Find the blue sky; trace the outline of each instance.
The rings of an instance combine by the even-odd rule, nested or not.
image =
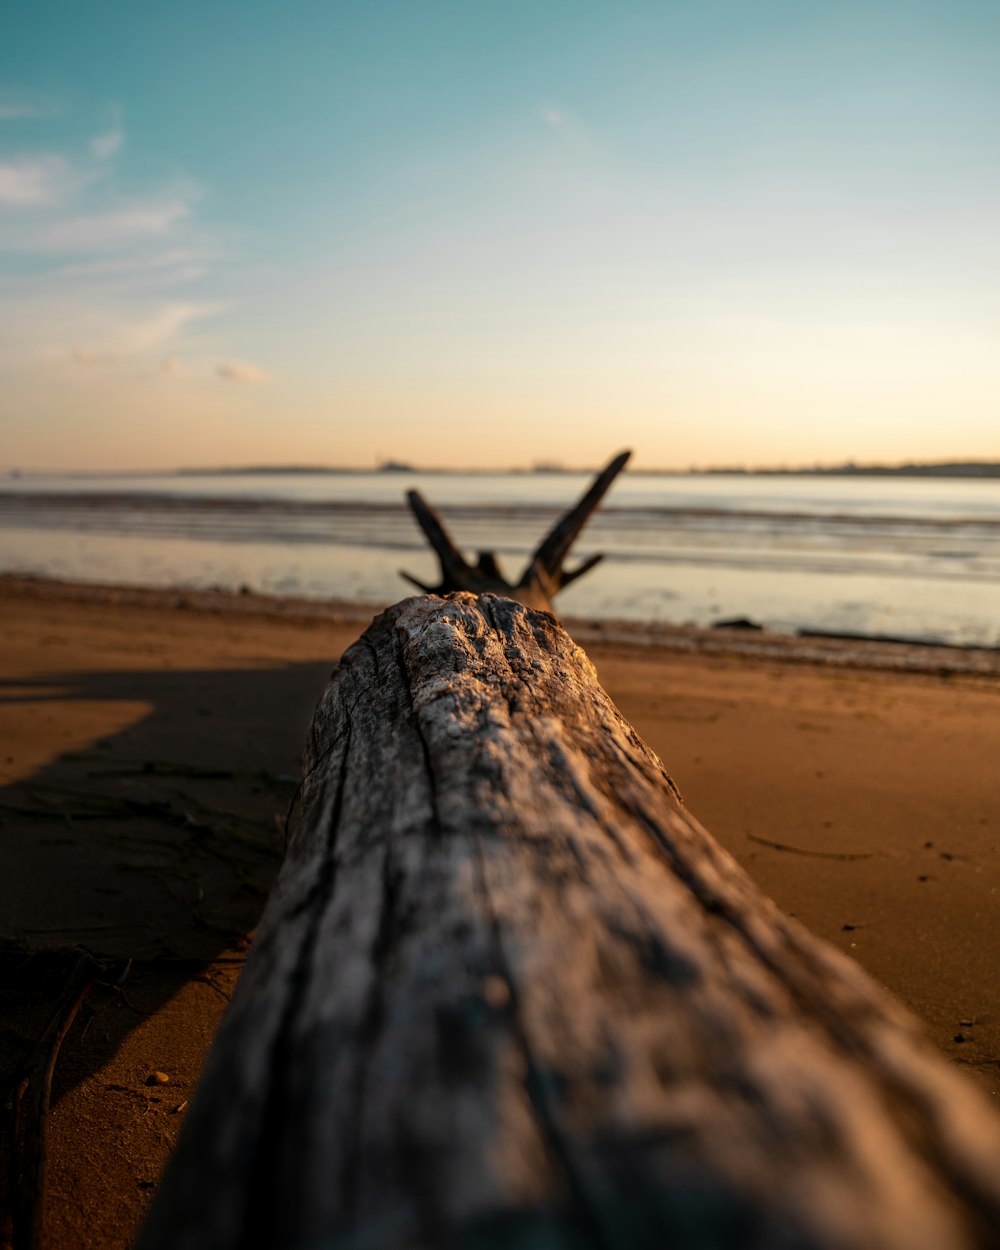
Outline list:
[[[239,3],[147,5],[13,2],[0,46],[0,466],[91,468],[263,462],[371,464],[384,455],[437,464],[594,463],[628,443],[644,466],[1000,456],[1000,84],[1000,7],[984,3],[506,3]]]

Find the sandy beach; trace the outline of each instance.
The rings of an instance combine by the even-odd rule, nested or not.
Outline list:
[[[125,1248],[156,1184],[282,853],[284,818],[297,786],[305,728],[329,670],[366,623],[358,611],[245,596],[123,590],[0,577],[0,819],[1,1065],[8,1080],[25,1061],[61,998],[82,947],[105,965],[61,1047],[53,1085],[43,1246]],[[609,694],[667,766],[690,808],[784,910],[855,958],[920,1017],[934,1043],[995,1096],[1000,1090],[1000,1011],[994,990],[1000,879],[1000,664],[995,653],[750,637],[740,631],[630,631],[579,624],[570,630],[588,651]],[[9,1199],[12,1179],[8,1153],[0,1176]]]

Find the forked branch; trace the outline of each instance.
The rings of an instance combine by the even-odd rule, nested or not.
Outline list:
[[[401,575],[421,591],[441,595],[461,591],[500,594],[529,606],[553,612],[552,600],[557,592],[593,568],[604,557],[599,554],[591,556],[573,570],[566,570],[565,562],[575,541],[632,454],[625,450],[617,456],[598,474],[590,487],[575,506],[565,513],[537,547],[519,581],[513,584],[504,577],[493,551],[479,552],[476,564],[469,564],[448,534],[440,517],[416,489],[407,492],[407,500],[429,544],[439,559],[442,580],[434,587],[401,570]]]

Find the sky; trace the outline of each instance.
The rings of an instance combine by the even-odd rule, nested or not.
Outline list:
[[[1000,458],[1000,8],[994,0],[779,2],[772,0],[507,0],[503,5],[439,0],[224,0],[139,4],[118,0],[6,0],[0,44],[0,469],[131,469],[272,463],[371,466],[388,457],[432,466],[594,465],[630,445],[640,468]]]

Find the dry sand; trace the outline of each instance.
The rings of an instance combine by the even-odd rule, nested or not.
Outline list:
[[[44,1028],[77,958],[70,948],[85,947],[108,965],[61,1048],[53,1086],[43,1247],[125,1247],[156,1182],[281,854],[283,817],[296,786],[305,727],[328,671],[362,625],[325,606],[275,603],[254,598],[88,589],[0,578],[0,971],[0,1063],[8,1079]],[[870,648],[860,668],[856,649],[667,631],[655,646],[600,641],[603,630],[577,629],[613,699],[671,771],[691,809],[784,909],[849,953],[923,1018],[934,1042],[994,1094],[1000,1089],[1000,1007],[994,987],[1000,858],[1000,663],[996,657]],[[145,1084],[154,1070],[169,1075],[168,1085]],[[10,1195],[9,1155],[0,1178]]]

